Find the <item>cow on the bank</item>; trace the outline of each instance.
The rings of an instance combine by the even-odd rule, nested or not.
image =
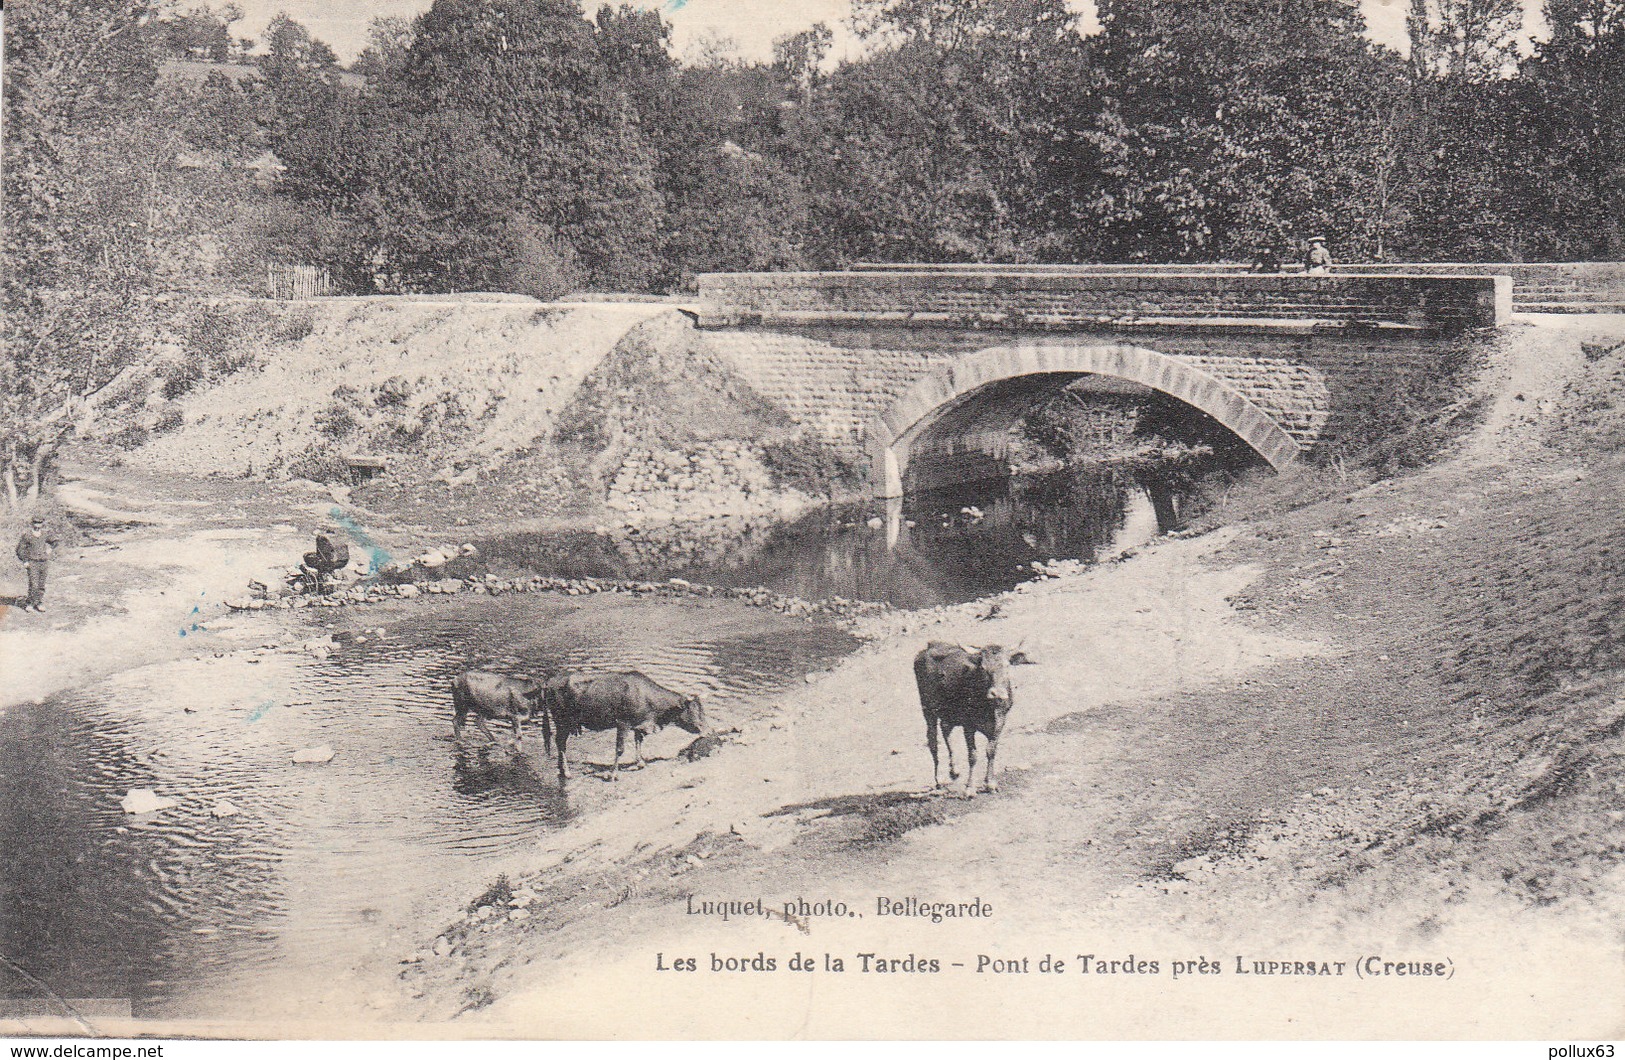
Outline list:
[[[540,715],[544,734],[544,752],[551,753],[553,746],[551,719],[544,703],[544,682],[535,679],[519,678],[482,671],[468,671],[458,676],[451,685],[454,709],[454,736],[459,738],[470,714],[491,743],[498,742],[487,725],[488,720],[506,721],[511,724],[516,746],[522,746],[521,721]]]
[[[986,742],[986,765],[984,791],[997,792],[995,759],[999,737],[1014,701],[1009,675],[1010,657],[1002,646],[992,645],[980,647],[931,642],[916,657],[913,664],[933,767],[933,784],[942,787],[938,751],[938,735],[947,746],[950,783],[959,779],[950,734],[955,728],[963,730],[967,763],[964,794],[974,795],[974,776],[977,762],[976,735],[981,733]]]
[[[546,681],[543,695],[551,710],[560,784],[569,779],[566,752],[569,737],[585,729],[595,731],[616,730],[615,756],[609,779],[617,779],[628,733],[634,737],[635,768],[641,769],[645,763],[642,753],[643,738],[672,723],[698,736],[708,728],[700,699],[667,689],[638,672],[592,675],[569,675]]]

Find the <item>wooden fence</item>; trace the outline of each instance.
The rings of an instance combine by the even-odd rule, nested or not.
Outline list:
[[[300,300],[332,295],[334,287],[330,274],[325,268],[306,265],[268,265],[267,270],[267,294],[269,298],[280,300]]]

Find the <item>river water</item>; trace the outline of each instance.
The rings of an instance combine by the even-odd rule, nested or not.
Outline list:
[[[880,602],[911,609],[968,601],[1007,590],[1034,576],[1032,564],[1057,559],[1096,561],[1147,541],[1159,532],[1158,514],[1149,494],[1125,476],[1106,471],[1085,471],[976,483],[957,489],[922,492],[895,502],[822,508],[795,522],[753,524],[724,519],[610,534],[515,534],[479,543],[492,561],[550,575],[625,579],[681,577],[699,583],[730,587],[764,586],[782,594],[812,600],[837,598]]]
[[[94,685],[0,712],[0,955],[0,999],[53,993],[68,998],[129,999],[137,1017],[201,1017],[264,974],[322,976],[352,964],[435,883],[475,879],[578,811],[554,783],[534,741],[523,754],[487,746],[472,728],[460,744],[450,738],[449,681],[471,665],[521,673],[572,667],[641,670],[667,686],[703,695],[712,721],[725,728],[805,673],[827,666],[854,648],[854,639],[833,625],[791,618],[729,600],[605,596],[459,596],[336,610],[259,613],[268,641],[343,635],[349,641],[328,659],[296,651],[232,652],[130,670]],[[874,529],[866,509],[830,510],[793,525],[716,540],[716,535],[522,537],[487,543],[494,560],[556,574],[688,578],[723,585],[758,585],[810,599],[838,596],[916,606],[970,599],[1010,587],[1044,559],[1092,559],[1142,541],[1158,529],[1148,499],[1120,483],[1085,477],[912,498]],[[122,813],[118,799],[136,787],[181,800],[174,809],[139,816]],[[337,752],[327,765],[294,765],[292,752],[322,744]],[[234,804],[235,815],[214,816],[221,802]]]

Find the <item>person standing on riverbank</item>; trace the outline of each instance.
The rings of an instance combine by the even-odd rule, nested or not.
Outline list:
[[[23,606],[24,610],[32,609],[37,612],[43,612],[43,599],[46,587],[48,561],[53,557],[58,541],[57,537],[47,531],[45,518],[36,515],[31,522],[30,528],[22,534],[16,549],[16,557],[25,565],[27,572],[28,593]]]

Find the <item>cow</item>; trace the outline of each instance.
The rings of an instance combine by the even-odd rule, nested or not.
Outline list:
[[[544,753],[551,753],[553,746],[551,718],[544,704],[544,682],[534,679],[518,678],[482,671],[469,671],[461,674],[451,683],[454,712],[454,737],[460,737],[468,716],[472,715],[486,737],[493,743],[498,742],[487,725],[487,719],[506,720],[512,725],[516,746],[522,746],[521,720],[541,715],[544,735]]]
[[[914,671],[926,728],[927,743],[933,762],[933,786],[942,787],[938,754],[939,733],[948,750],[950,784],[959,779],[949,734],[956,728],[964,730],[967,760],[964,795],[972,797],[977,756],[975,736],[981,732],[986,742],[985,792],[997,792],[995,760],[998,741],[1014,699],[1009,677],[1010,657],[1001,645],[979,647],[931,642],[914,658]]]
[[[634,736],[636,769],[644,767],[642,744],[644,737],[672,723],[698,736],[706,731],[707,725],[700,698],[668,690],[639,672],[588,675],[571,674],[546,681],[543,693],[551,711],[561,787],[569,777],[566,754],[568,738],[584,729],[596,731],[617,730],[615,756],[609,780],[617,780],[628,732]]]

